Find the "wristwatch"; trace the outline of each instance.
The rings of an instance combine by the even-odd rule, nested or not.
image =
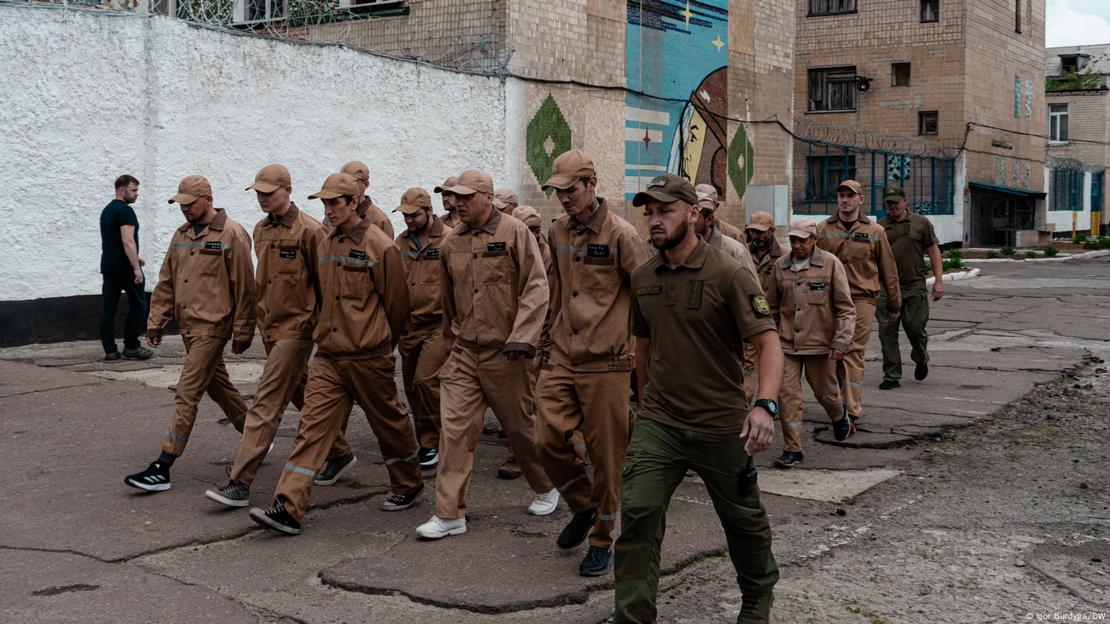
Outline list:
[[[771,399],[759,399],[754,402],[754,406],[764,408],[773,418],[777,417],[779,410],[777,402]]]

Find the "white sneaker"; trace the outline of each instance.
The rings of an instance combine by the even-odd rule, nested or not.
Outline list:
[[[466,522],[465,518],[451,519],[442,519],[437,516],[433,515],[429,521],[417,527],[416,532],[422,537],[428,539],[440,539],[446,536],[462,534],[466,532]]]
[[[558,505],[560,495],[557,489],[553,489],[545,493],[537,493],[527,510],[529,514],[540,516],[548,515],[554,512]]]

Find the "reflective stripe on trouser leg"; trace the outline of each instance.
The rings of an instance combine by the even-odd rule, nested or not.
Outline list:
[[[407,413],[397,398],[396,384],[394,378],[395,360],[393,353],[361,359],[343,360],[340,369],[345,384],[365,413],[371,429],[378,442],[388,473],[393,494],[408,495],[423,487],[417,455],[417,442]]]
[[[441,371],[441,432],[436,481],[435,515],[446,520],[464,517],[467,505],[466,501],[473,469],[474,451],[480,437],[487,403],[478,378],[478,352],[460,348],[450,353]]]
[[[614,623],[647,623],[656,621],[656,598],[658,587],[660,554],[666,527],[666,509],[673,492],[681,482],[686,472],[687,459],[684,455],[683,432],[642,417],[633,429],[629,448],[621,469],[621,531],[614,548],[615,602]]]
[[[781,406],[779,418],[782,432],[784,451],[797,452],[802,451],[801,442],[801,429],[803,418],[803,391],[801,385],[801,376],[803,364],[803,356],[784,354],[783,380],[780,392]]]
[[[267,359],[246,419],[239,451],[230,476],[232,480],[248,484],[252,482],[274,439],[284,412],[305,377],[308,360],[312,352],[313,342],[307,339],[284,339],[271,343],[266,343]]]
[[[506,358],[497,350],[489,350],[478,353],[478,378],[485,397],[506,434],[507,440],[521,468],[525,479],[535,493],[549,492],[554,487],[538,459],[534,443],[535,410],[535,389],[529,371],[532,362],[523,359],[512,361]]]
[[[222,338],[205,336],[193,337],[183,336],[186,353],[185,360],[178,381],[175,394],[175,410],[162,445],[162,451],[174,456],[179,456],[183,453],[196,419],[198,406],[203,395],[211,384],[218,367],[222,367],[222,352],[227,340]],[[220,398],[228,398],[218,392]]]
[[[281,474],[275,492],[275,499],[280,496],[286,499],[286,510],[298,520],[302,521],[309,499],[314,476],[324,462],[338,432],[351,408],[352,398],[346,390],[336,361],[330,358],[317,356],[312,362],[305,393],[305,404],[300,414],[297,434],[293,442],[293,448]]]
[[[865,365],[864,361],[865,353],[875,315],[875,306],[872,302],[860,300],[855,302],[857,314],[855,330],[852,342],[842,362],[842,366],[837,368],[843,371],[841,389],[848,413],[854,416],[862,415],[862,391],[864,379]]]

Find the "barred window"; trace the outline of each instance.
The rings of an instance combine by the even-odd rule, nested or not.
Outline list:
[[[847,13],[853,13],[857,11],[857,0],[809,0],[809,16],[842,14]]]
[[[808,73],[809,79],[808,112],[851,111],[856,110],[856,67],[810,69]]]

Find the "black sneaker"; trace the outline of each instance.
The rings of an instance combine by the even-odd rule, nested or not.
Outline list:
[[[804,457],[802,452],[798,452],[784,451],[780,457],[774,461],[774,465],[779,468],[788,469],[803,461]]]
[[[407,495],[394,494],[384,501],[381,506],[382,510],[389,512],[401,511],[406,510],[412,507],[416,504],[418,497],[422,492],[424,488],[423,482],[419,489]]]
[[[171,485],[169,471],[169,467],[155,461],[144,471],[130,475],[125,478],[125,483],[130,486],[149,492],[165,491],[170,489]]]
[[[227,485],[215,490],[208,490],[204,493],[206,497],[229,507],[241,508],[249,505],[249,495],[250,485],[236,481],[230,481]]]
[[[579,545],[585,540],[594,524],[596,519],[596,508],[591,508],[585,511],[574,513],[572,518],[559,535],[557,539],[558,548],[567,549],[573,548]]]
[[[125,348],[122,353],[122,357],[129,359],[134,359],[143,360],[150,359],[153,355],[153,350],[140,346],[132,348]]]
[[[590,546],[587,553],[581,563],[579,569],[579,575],[587,577],[595,577],[604,575],[608,573],[612,566],[612,551],[594,546]]]
[[[877,386],[882,390],[886,390],[900,387],[900,382],[897,380],[885,379]]]
[[[832,423],[833,434],[836,441],[843,441],[856,432],[856,428],[851,415],[845,414],[842,418]]]
[[[252,508],[249,514],[254,521],[263,527],[290,535],[296,535],[300,533],[301,525],[285,509],[284,499],[279,497],[270,509]]]
[[[917,381],[921,381],[925,379],[928,375],[928,365],[925,363],[921,363],[916,365],[914,373],[914,376]]]
[[[418,451],[419,462],[422,469],[429,469],[434,467],[439,463],[438,451],[434,448],[420,448]]]
[[[121,359],[121,355],[117,350],[112,352],[108,353],[104,356],[104,361],[115,361]]]
[[[340,476],[357,462],[356,456],[353,453],[347,456],[333,460],[327,460],[323,468],[318,474],[312,483],[317,486],[328,486],[336,483]]]

